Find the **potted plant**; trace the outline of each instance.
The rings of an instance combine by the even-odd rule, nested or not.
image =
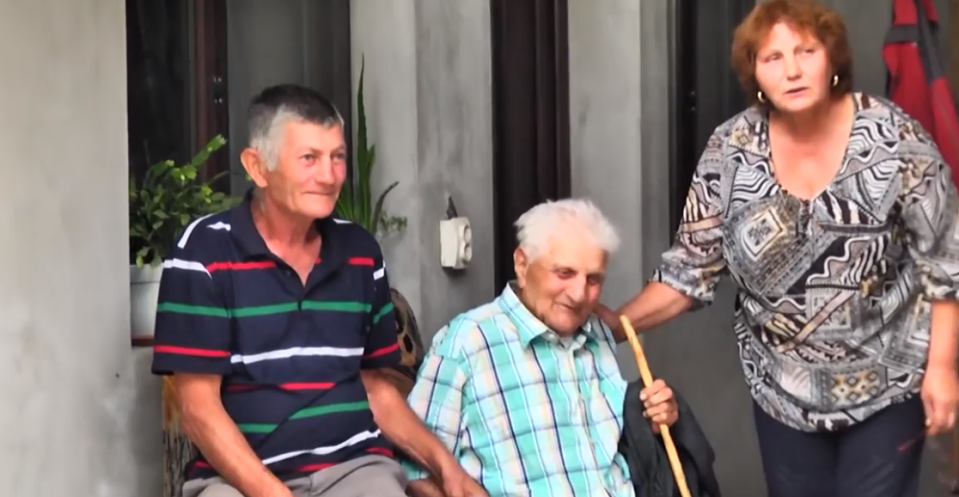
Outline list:
[[[337,213],[339,217],[360,225],[380,240],[389,234],[402,231],[407,226],[407,218],[390,215],[384,207],[385,198],[400,182],[395,181],[389,185],[374,199],[371,183],[376,156],[375,145],[371,144],[368,136],[364,89],[365,63],[361,63],[361,67],[357,97],[357,129],[354,173],[351,179],[344,184],[337,202]],[[391,291],[397,324],[398,341],[402,355],[401,367],[397,368],[398,375],[394,380],[398,382],[397,386],[408,392],[424,354],[422,341],[413,311],[404,296],[394,287]]]
[[[212,189],[211,184],[226,172],[220,174],[204,182],[198,181],[198,172],[213,153],[223,147],[227,141],[218,134],[186,164],[178,165],[173,160],[165,160],[152,165],[141,179],[131,178],[129,185],[129,222],[131,301],[131,334],[135,339],[152,337],[155,317],[160,278],[162,274],[162,262],[170,246],[192,220],[204,215],[229,208],[236,203],[236,199]]]
[[[407,221],[405,217],[390,216],[384,209],[384,202],[387,196],[400,182],[395,181],[384,189],[373,202],[371,188],[372,173],[375,163],[376,155],[375,145],[370,144],[368,139],[363,88],[365,63],[362,63],[357,94],[357,144],[354,159],[356,164],[353,177],[344,184],[337,202],[338,217],[348,220],[361,226],[379,239],[392,232],[398,232],[405,228]]]

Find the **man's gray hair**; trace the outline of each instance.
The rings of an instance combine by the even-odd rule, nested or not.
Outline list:
[[[279,150],[282,142],[285,123],[293,121],[313,123],[323,127],[344,126],[344,120],[334,105],[319,93],[314,90],[296,85],[280,85],[267,88],[252,99],[248,112],[249,142],[250,146],[258,150],[265,161],[268,170],[275,170],[278,164]]]
[[[600,210],[589,199],[575,198],[547,202],[536,205],[519,217],[516,223],[518,244],[531,260],[540,256],[554,237],[576,229],[576,235],[588,237],[590,241],[610,255],[619,249],[620,240],[615,228]]]

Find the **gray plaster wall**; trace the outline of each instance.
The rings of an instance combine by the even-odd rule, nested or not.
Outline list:
[[[602,297],[608,304],[618,306],[635,294],[658,263],[661,254],[672,238],[668,222],[669,118],[670,23],[674,0],[655,2],[569,0],[571,131],[573,194],[591,197],[618,224],[623,240],[622,252],[610,262],[610,274]],[[760,497],[766,494],[753,425],[751,401],[744,383],[731,328],[734,288],[728,280],[722,284],[713,306],[684,316],[642,337],[654,374],[663,377],[688,399],[717,452],[716,467],[725,495]],[[885,88],[885,71],[880,47],[891,17],[887,1],[877,10],[875,0],[828,0],[846,18],[854,54],[857,88],[881,95]],[[948,495],[937,473],[947,471],[948,441],[935,439],[927,453],[920,496]],[[620,356],[624,377],[637,378],[635,363],[627,347],[621,347]],[[945,13],[945,1],[936,2],[941,13]],[[732,40],[715,40],[726,45]]]
[[[383,244],[392,285],[405,295],[415,312],[427,345],[434,333],[455,315],[494,297],[492,211],[492,158],[489,0],[392,0],[388,2],[352,2],[351,10],[354,81],[357,85],[361,63],[365,59],[365,97],[370,139],[376,146],[375,192],[395,181],[400,181],[385,203],[391,214],[407,217],[406,231],[386,238]],[[470,218],[473,235],[473,259],[470,266],[461,272],[449,272],[439,266],[439,221],[445,217],[448,196],[452,198],[459,215]]]
[[[0,184],[3,207],[0,211],[0,258],[6,262],[0,272],[0,418],[0,478],[3,496],[71,495],[88,497],[121,497],[158,495],[161,489],[159,391],[146,372],[149,365],[130,351],[129,317],[126,78],[124,1],[120,0],[31,0],[4,2],[0,8],[0,66],[5,74],[0,100],[0,144],[7,177]]]

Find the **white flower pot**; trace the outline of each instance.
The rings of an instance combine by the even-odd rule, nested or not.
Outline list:
[[[149,266],[139,267],[130,265],[130,280],[131,284],[130,293],[131,333],[133,339],[149,339],[153,337],[159,288],[163,267],[159,266],[155,267]]]

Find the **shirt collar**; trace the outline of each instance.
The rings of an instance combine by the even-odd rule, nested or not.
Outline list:
[[[230,215],[230,233],[239,251],[242,260],[269,258],[275,257],[268,248],[263,238],[255,226],[251,210],[254,190],[251,188],[245,195],[242,203],[231,210]],[[339,260],[344,258],[347,251],[343,237],[333,235],[336,223],[332,217],[315,220],[315,225],[322,239],[321,252],[321,259],[336,264]]]
[[[520,299],[515,290],[516,281],[510,281],[497,299],[498,305],[503,309],[515,325],[522,344],[527,347],[538,337],[545,336],[559,336],[532,313]],[[590,318],[581,327],[575,338],[582,344],[587,338],[598,339],[596,335],[598,331]]]

